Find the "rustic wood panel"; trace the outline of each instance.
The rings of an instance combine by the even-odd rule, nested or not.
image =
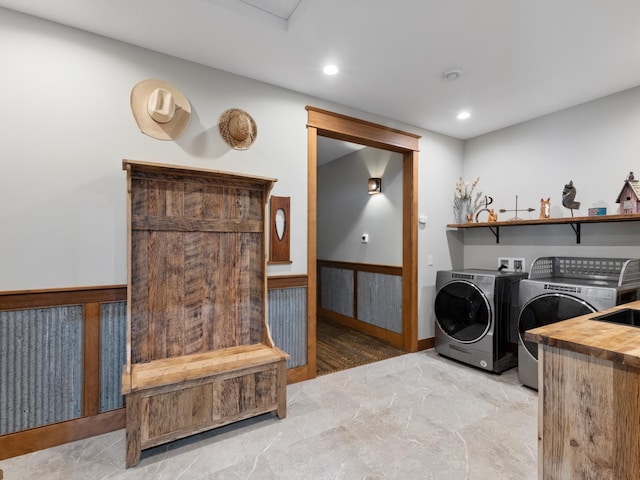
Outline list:
[[[640,370],[599,358],[544,345],[542,349],[543,357],[543,396],[542,400],[541,461],[543,478],[587,478],[610,479],[635,478],[640,470]]]
[[[132,409],[131,416],[127,418],[127,432],[133,447],[138,441],[142,449],[157,445],[218,426],[266,412],[271,410],[280,416],[280,409],[287,398],[281,394],[282,378],[286,379],[286,375],[281,375],[285,357],[281,357],[279,362],[241,369],[224,375],[215,375],[202,379],[189,380],[180,384],[168,385],[158,389],[142,391],[130,394]],[[286,403],[282,414],[281,419],[286,411]],[[139,419],[136,412],[143,412]]]
[[[132,194],[129,217],[130,241],[131,364],[123,371],[122,386],[131,415],[127,419],[127,467],[138,464],[141,450],[240,419],[270,411],[284,417],[286,393],[286,354],[274,347],[266,326],[266,295],[265,216],[266,200],[274,180],[171,166],[124,161],[132,189],[147,192]]]
[[[614,364],[613,380],[614,390],[612,394],[613,423],[618,428],[614,428],[613,455],[611,462],[615,467],[616,478],[630,478],[640,472],[640,369],[623,365]]]
[[[262,232],[263,226],[259,221],[251,220],[246,221],[241,219],[221,219],[203,220],[196,218],[166,218],[143,216],[136,215],[132,220],[132,229],[149,231],[156,230],[161,230],[191,232],[195,231],[208,232]]]
[[[610,479],[635,478],[640,470],[640,328],[592,320],[594,313],[527,331],[525,338],[539,343],[539,383],[541,387],[539,394],[539,460],[540,478],[587,478]],[[640,308],[640,301],[615,307],[604,312],[613,312],[622,308]]]
[[[147,207],[142,207],[143,195],[137,194],[131,206],[137,205],[150,216],[142,217],[132,214],[132,243],[135,275],[132,279],[132,304],[148,295],[147,305],[143,302],[132,308],[132,351],[137,353],[132,358],[133,362],[146,361],[211,349],[224,348],[238,344],[263,341],[263,330],[258,320],[263,314],[263,309],[254,307],[262,303],[264,296],[261,240],[264,234],[263,219],[259,192],[217,186],[209,189],[188,185],[177,188],[166,183],[155,180],[147,183],[139,182],[133,186],[148,190]],[[219,218],[208,222],[197,218],[176,218],[186,213]],[[210,286],[207,292],[194,282],[203,282],[195,278],[206,278]],[[194,299],[206,299],[200,311],[194,305]],[[150,217],[165,213],[175,216],[159,218]],[[150,231],[136,233],[137,229],[145,229]],[[149,285],[149,278],[154,278],[153,285]]]

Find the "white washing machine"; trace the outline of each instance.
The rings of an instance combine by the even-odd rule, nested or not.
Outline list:
[[[499,373],[516,366],[517,360],[517,334],[516,323],[518,311],[518,285],[521,280],[527,277],[526,273],[501,272],[488,270],[464,269],[462,270],[438,271],[436,278],[436,292],[434,304],[435,316],[435,349],[439,354],[483,369]]]
[[[530,329],[606,309],[636,300],[640,297],[640,259],[569,257],[540,257],[532,263],[528,279],[521,281],[519,291],[519,301],[521,308],[518,320],[519,341],[518,346],[518,376],[521,383],[534,389],[538,389],[538,344],[524,340],[524,332]]]

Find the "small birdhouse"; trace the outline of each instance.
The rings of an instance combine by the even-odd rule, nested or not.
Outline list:
[[[633,172],[630,172],[618,197],[616,203],[620,203],[619,214],[631,214],[640,213],[640,181],[635,179]]]

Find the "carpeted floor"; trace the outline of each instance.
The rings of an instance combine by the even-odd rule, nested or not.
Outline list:
[[[401,349],[388,344],[376,338],[343,326],[318,318],[317,323],[316,341],[317,357],[317,375],[322,375],[398,356],[406,353]]]

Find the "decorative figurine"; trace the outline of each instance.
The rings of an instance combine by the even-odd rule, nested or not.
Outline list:
[[[489,213],[489,217],[491,217],[491,212],[494,210],[490,210],[489,211],[488,206],[493,203],[493,198],[489,196],[485,196],[484,199],[484,208],[479,209],[476,214],[475,219],[476,222],[479,222],[478,216],[479,218],[480,213],[485,212],[485,211]],[[487,221],[491,221],[490,219]]]
[[[620,203],[619,214],[631,214],[640,213],[640,181],[634,178],[634,173],[630,172],[616,201],[616,203]]]
[[[550,217],[550,197],[546,199],[546,200],[542,198],[540,200],[540,213],[539,218],[541,219],[545,219]]]
[[[564,189],[562,193],[562,203],[566,208],[570,209],[573,217],[573,209],[580,209],[580,202],[577,202],[574,200],[576,195],[576,189],[574,185],[572,179],[569,184],[565,184]]]
[[[510,221],[514,221],[523,220],[522,218],[518,217],[518,212],[521,211],[532,212],[536,209],[532,208],[523,209],[519,210],[518,207],[518,197],[516,194],[515,209],[516,210],[512,210],[500,209],[499,211],[500,213],[504,213],[510,211],[514,211],[516,215],[512,218],[508,220]]]
[[[489,212],[488,222],[493,223],[493,222],[497,222],[498,218],[497,214],[495,213],[494,209],[490,209]]]

